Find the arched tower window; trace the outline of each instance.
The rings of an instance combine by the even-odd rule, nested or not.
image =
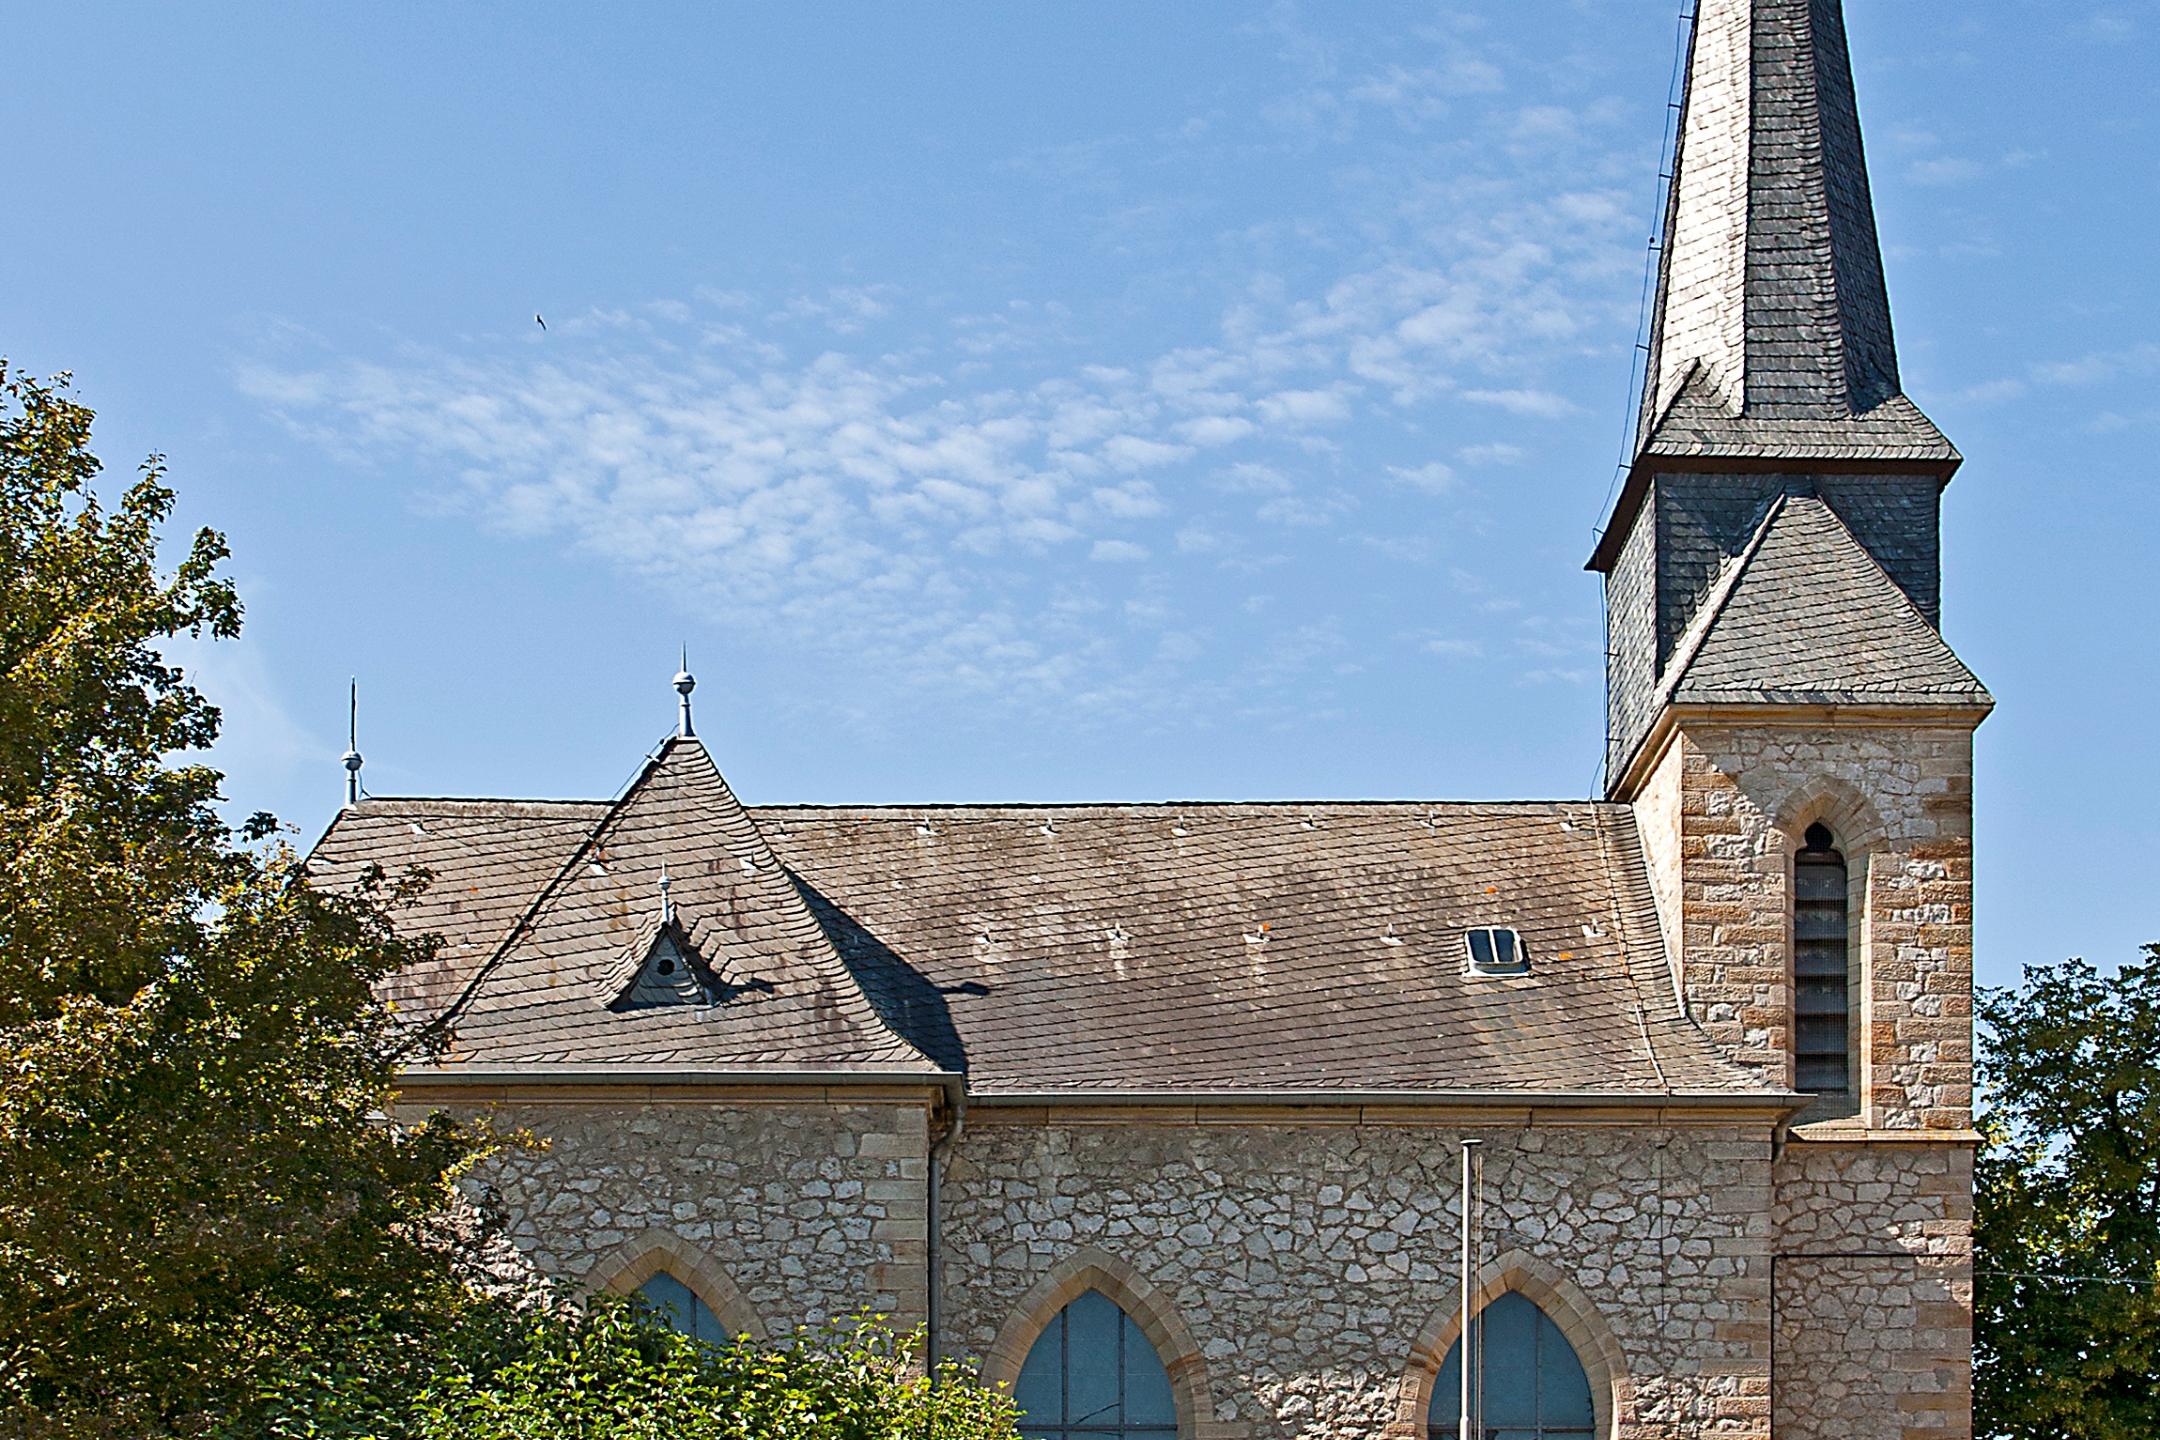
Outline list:
[[[725,1344],[732,1338],[706,1303],[682,1279],[664,1269],[656,1272],[638,1288],[637,1295],[675,1329],[696,1339],[716,1344]]]
[[[1121,1440],[1125,1437],[1174,1437],[1178,1431],[1172,1385],[1163,1362],[1135,1321],[1100,1291],[1089,1290],[1071,1301],[1040,1333],[1022,1366],[1012,1395],[1023,1414],[1020,1429],[1026,1440]]]
[[[1848,940],[1848,870],[1828,828],[1819,823],[1810,826],[1794,859],[1794,1023],[1795,1089],[1808,1093],[1844,1093],[1850,1090]]]
[[[1475,1434],[1494,1440],[1585,1440],[1595,1433],[1595,1408],[1586,1369],[1558,1326],[1530,1298],[1512,1291],[1498,1297],[1475,1317],[1473,1328],[1472,1411]],[[1456,1440],[1460,1433],[1463,1347],[1459,1338],[1448,1354],[1433,1388],[1428,1418],[1430,1440]]]

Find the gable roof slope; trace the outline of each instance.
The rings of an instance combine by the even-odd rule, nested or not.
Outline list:
[[[1729,566],[1683,641],[1667,691],[1672,703],[1756,702],[1761,703],[1992,706],[1987,690],[1823,500],[1810,496],[1782,496],[1772,503],[1749,544]]]
[[[1631,812],[1593,803],[1412,803],[766,808],[754,812],[783,862],[800,877],[844,955],[894,1022],[982,1096],[1399,1091],[1629,1094],[1765,1092],[1761,1079],[1726,1062],[1678,1009]],[[1465,974],[1465,933],[1479,924],[1516,927],[1531,960],[1528,976],[1502,979]]]
[[[934,1074],[937,1067],[882,1022],[750,818],[695,738],[671,737],[583,844],[568,848],[544,893],[471,981],[449,1015],[453,1043],[440,1065],[613,1064],[735,1069],[866,1069]],[[660,908],[664,870],[677,927],[727,990],[727,1003],[618,1011],[607,1007],[619,994],[623,955],[649,935]]]
[[[1677,1006],[1639,842],[1627,807],[1586,802],[1103,805],[896,808],[740,807],[694,742],[672,746],[616,805],[576,807],[544,862],[515,808],[502,803],[372,800],[341,817],[311,863],[327,884],[351,879],[367,858],[397,869],[401,844],[454,883],[470,873],[514,877],[489,908],[433,900],[402,923],[440,927],[460,963],[451,1068],[539,1065],[689,1067],[742,1071],[857,1069],[964,1072],[979,1095],[1403,1091],[1616,1094],[1765,1093],[1761,1080],[1724,1060]],[[720,982],[721,1004],[610,1011],[626,962],[657,930],[660,863],[666,861],[678,924]],[[1532,963],[1527,977],[1493,978],[1464,974],[1465,931],[1488,923],[1518,928]],[[437,820],[447,804],[477,824],[453,843]],[[467,846],[462,870],[441,864]]]
[[[442,944],[432,961],[392,976],[383,989],[409,1024],[433,1020],[466,989],[517,922],[611,809],[608,801],[537,801],[428,797],[368,798],[339,812],[306,861],[310,880],[327,889],[353,889],[370,867],[379,867],[390,884],[415,867],[428,873],[429,883],[397,917],[400,928],[413,935],[439,935]]]

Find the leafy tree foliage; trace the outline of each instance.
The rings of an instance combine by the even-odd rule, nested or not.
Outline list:
[[[2160,1433],[2160,1100],[2160,944],[2109,977],[2083,961],[2027,969],[2022,986],[1983,991],[1980,1006],[1984,1145],[1977,1171],[1976,1409],[1980,1434],[2022,1440],[2140,1440]]]
[[[328,1317],[364,1313],[423,1330],[466,1303],[440,1249],[425,1243],[454,1173],[484,1138],[445,1119],[406,1129],[380,1121],[402,1038],[372,988],[421,949],[390,928],[399,887],[379,880],[353,897],[315,892],[265,816],[234,833],[218,816],[220,775],[193,755],[215,740],[219,715],[161,653],[179,636],[232,638],[242,617],[216,533],[197,533],[168,574],[157,552],[175,501],[156,456],[106,505],[89,445],[91,416],[60,381],[45,385],[0,367],[0,1055],[0,1413],[18,1429],[139,1434],[186,1430],[239,1403]]]
[[[392,928],[398,905],[426,877],[371,877],[351,896],[316,892],[266,815],[233,832],[218,816],[220,774],[198,758],[218,736],[218,714],[162,654],[177,637],[232,638],[242,618],[218,534],[199,532],[167,573],[158,550],[175,502],[156,457],[106,506],[89,446],[91,415],[66,389],[11,373],[0,361],[0,1435],[346,1440],[677,1440],[1014,1440],[1011,1403],[949,1369],[933,1385],[911,1363],[919,1341],[865,1322],[770,1349],[701,1346],[632,1304],[516,1304],[469,1284],[486,1263],[454,1201],[454,1179],[495,1137],[444,1118],[393,1126],[382,1113],[412,1040],[377,999],[379,982],[429,948]]]

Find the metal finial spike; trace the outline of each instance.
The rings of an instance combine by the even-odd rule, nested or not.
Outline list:
[[[668,924],[674,919],[674,912],[670,896],[670,880],[663,860],[659,881],[661,909],[661,924]]]
[[[674,678],[673,685],[679,696],[678,738],[693,738],[695,734],[692,722],[690,698],[697,682],[687,669],[687,650],[685,645],[682,654],[682,668]]]
[[[350,806],[357,805],[360,798],[360,773],[364,760],[357,748],[357,682],[355,678],[350,681],[349,696],[349,747],[342,757],[342,764],[347,773],[345,805]]]

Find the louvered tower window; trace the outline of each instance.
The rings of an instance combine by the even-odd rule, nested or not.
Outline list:
[[[1795,1089],[1809,1093],[1843,1093],[1850,1089],[1848,943],[1848,871],[1830,831],[1819,822],[1808,829],[1794,863]]]

